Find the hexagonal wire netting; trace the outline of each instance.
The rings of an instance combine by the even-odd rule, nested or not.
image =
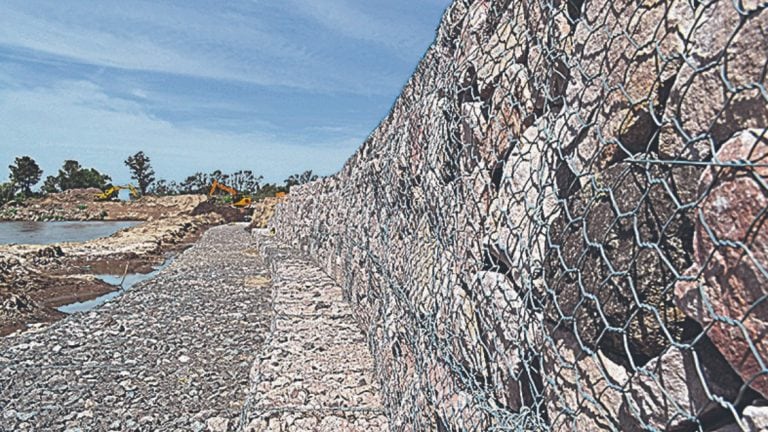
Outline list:
[[[754,1],[462,0],[448,8],[434,43],[387,117],[337,175],[293,189],[272,223],[280,237],[307,250],[343,287],[373,351],[392,430],[617,430],[733,430],[757,428],[766,417],[763,400],[768,394],[765,332],[768,328],[768,232],[765,226],[768,203],[768,92],[766,88],[768,40],[766,3]]]

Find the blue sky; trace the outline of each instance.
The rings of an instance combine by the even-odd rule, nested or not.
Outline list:
[[[250,169],[268,181],[281,182],[290,174],[308,169],[324,175],[336,172],[385,115],[433,39],[435,31],[448,0],[188,0],[180,1],[72,0],[64,1],[2,0],[0,8],[0,182],[6,177],[2,170],[17,156],[29,155],[39,163],[47,175],[56,173],[66,158],[111,175],[116,182],[129,182],[129,174],[122,161],[142,149],[151,159],[158,177],[178,181],[197,171]]]

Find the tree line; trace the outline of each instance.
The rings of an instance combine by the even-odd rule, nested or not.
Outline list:
[[[170,195],[207,193],[214,179],[233,188],[245,195],[250,195],[255,200],[274,195],[279,192],[288,192],[290,187],[318,179],[317,175],[313,174],[311,170],[289,176],[282,184],[270,183],[263,183],[263,176],[256,175],[250,170],[241,170],[228,174],[218,170],[208,173],[197,172],[189,176],[182,182],[176,182],[171,180],[157,179],[149,157],[142,150],[127,158],[124,162],[142,195]],[[47,175],[38,193],[32,190],[42,179],[43,171],[31,156],[19,156],[10,167],[9,181],[0,184],[0,205],[12,200],[22,200],[29,197],[61,192],[72,189],[89,188],[98,188],[103,190],[113,186],[111,177],[93,168],[84,168],[77,160],[65,160],[57,175]]]

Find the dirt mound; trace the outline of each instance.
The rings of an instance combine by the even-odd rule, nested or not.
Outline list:
[[[252,211],[251,209],[243,209],[237,208],[224,204],[218,203],[212,200],[207,200],[200,203],[191,211],[191,215],[199,215],[213,213],[220,215],[227,223],[232,222],[243,222]]]
[[[124,201],[96,201],[95,196],[101,191],[95,188],[75,189],[39,198],[28,199],[22,203],[11,202],[0,208],[0,220],[33,221],[72,220],[76,221],[95,220],[153,220],[183,215],[191,215],[200,204],[206,202],[207,197],[203,195],[155,196],[145,196],[136,200]],[[202,214],[199,210],[196,214]]]
[[[253,229],[266,228],[275,211],[276,206],[286,200],[286,196],[283,197],[268,197],[256,203],[254,207],[252,218],[249,228]]]

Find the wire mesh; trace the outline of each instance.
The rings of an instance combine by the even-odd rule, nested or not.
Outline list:
[[[768,4],[756,1],[459,0],[446,11],[436,39],[388,115],[337,175],[293,189],[271,223],[280,238],[309,252],[343,287],[373,351],[393,431],[594,430],[749,430],[767,426],[768,369],[766,365],[768,318],[768,232],[765,227],[768,204],[768,92],[765,85],[768,66]]]

